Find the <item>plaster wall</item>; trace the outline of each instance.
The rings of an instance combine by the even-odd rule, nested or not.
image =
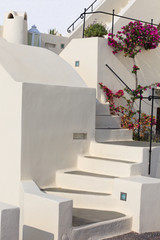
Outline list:
[[[0,200],[4,202],[18,206],[19,204],[19,193],[20,171],[21,145],[21,110],[22,106],[21,102],[22,94],[22,87],[21,83],[16,83],[4,69],[0,64],[0,71],[1,75],[0,82],[1,87],[0,88],[0,134],[0,144],[1,148],[0,155],[0,166],[1,164],[0,173]]]
[[[88,150],[90,140],[93,140],[95,129],[95,90],[84,88],[76,88],[52,86],[47,86],[35,84],[29,84],[25,83],[23,86],[23,96],[22,131],[22,163],[21,168],[23,180],[33,179],[37,183],[39,187],[52,186],[54,183],[56,170],[77,166],[76,165],[77,156]],[[73,133],[87,133],[87,139],[81,140],[77,140],[73,139]]]
[[[49,34],[43,34],[42,32],[41,37],[41,47],[46,48],[49,50],[50,50],[56,53],[56,54],[60,54],[61,51],[63,51],[63,47],[65,48],[69,42],[69,39],[70,38],[61,36]]]
[[[26,13],[23,14],[21,13],[12,12],[10,13],[6,13],[3,30],[3,36],[8,42],[20,44],[27,44],[27,31],[28,27],[27,22],[27,17]],[[8,17],[11,15],[9,14],[13,14],[12,15],[13,18]]]
[[[151,22],[151,19],[153,19],[153,21],[155,24],[159,24],[160,22],[159,7],[160,9],[160,2],[156,0],[151,1],[149,0],[136,0],[132,5],[132,6],[125,11],[124,16],[125,16],[136,19],[142,20],[147,22]],[[116,22],[115,27],[115,32],[116,32],[123,26],[127,24],[130,20],[124,19],[120,19]]]
[[[39,189],[33,181],[22,181],[20,190],[21,202],[21,235],[20,239],[27,240],[32,240],[30,239],[39,240],[57,240],[66,239],[63,237],[68,236],[72,226],[72,200],[65,199],[60,197],[54,196],[49,195],[42,192]]]
[[[80,87],[87,87],[83,81],[76,71],[73,70],[72,67],[61,58],[54,53],[45,49],[41,48],[28,46],[17,44],[13,44],[6,42],[4,39],[0,39],[0,46],[1,52],[0,59],[0,63],[12,77],[16,81],[20,82],[37,83],[55,85],[61,86]]]
[[[14,240],[18,240],[19,238],[19,221],[20,209],[14,206],[10,205],[9,205],[5,203],[0,202],[0,224],[1,222],[0,231],[0,239],[3,240],[10,240],[10,239]]]
[[[93,10],[96,11],[105,11],[111,13],[112,13],[113,9],[117,9],[116,10],[117,15],[130,1],[131,0],[104,0],[99,3],[99,5]],[[110,23],[111,21],[111,16],[103,14],[93,14],[91,15],[87,15],[86,22],[86,27],[91,24],[95,21],[99,23],[106,24],[106,28],[108,29],[107,23]],[[70,39],[77,38],[81,38],[82,36],[83,23],[80,23],[77,27],[75,31],[69,35]],[[89,11],[91,11],[90,9]]]
[[[158,179],[151,178],[140,176],[137,176],[133,177],[119,179],[115,179],[113,196],[117,199],[118,208],[124,213],[133,215],[133,221],[132,230],[139,233],[150,232],[155,231],[159,231],[160,227],[160,206],[159,202],[160,192],[160,180]],[[127,193],[127,197],[126,201],[124,201],[120,200],[120,193]]]
[[[135,80],[134,75],[130,72],[132,71],[133,63],[132,59],[126,58],[121,53],[114,55],[112,53],[112,48],[108,46],[107,39],[103,38],[87,38],[83,39],[73,39],[64,50],[60,55],[63,58],[77,71],[84,80],[89,87],[95,87],[97,90],[97,97],[100,101],[104,99],[102,90],[99,87],[98,83],[101,82],[110,88],[115,92],[120,89],[124,89],[124,86],[119,80],[104,64],[108,64],[116,73],[131,89],[135,89]],[[151,84],[156,82],[160,82],[160,71],[159,67],[160,55],[160,47],[154,50],[143,51],[138,55],[136,60],[137,64],[140,68],[138,75],[139,84],[143,86]],[[142,110],[150,115],[151,109],[151,103],[147,100],[142,100]],[[154,106],[154,114],[156,114],[156,109],[159,105],[159,101],[155,101]],[[75,67],[74,64],[76,60],[80,61],[80,67]],[[151,94],[151,90],[148,90],[144,96],[147,96]],[[137,100],[136,108],[139,104]]]
[[[98,68],[98,57],[97,59],[98,53],[98,38],[88,38],[84,39],[73,39],[69,44],[62,52],[60,55],[63,59],[67,62],[75,69],[85,82],[88,87],[97,89]],[[76,61],[79,61],[79,66],[76,67],[75,64]]]
[[[0,26],[0,37],[3,37],[3,26]]]

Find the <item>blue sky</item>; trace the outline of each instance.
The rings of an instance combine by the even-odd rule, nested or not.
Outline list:
[[[93,1],[94,0],[5,0],[3,1],[1,0],[0,7],[0,25],[3,25],[4,17],[4,13],[12,10],[17,11],[26,11],[28,15],[28,28],[30,29],[33,24],[35,24],[40,31],[43,32],[48,33],[48,30],[52,28],[56,28],[60,34],[66,35],[67,34],[66,30],[69,25],[77,18],[84,9],[84,8],[89,6]]]

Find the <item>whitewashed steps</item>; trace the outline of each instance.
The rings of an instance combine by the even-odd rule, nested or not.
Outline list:
[[[122,217],[100,222],[95,223],[86,225],[87,226],[74,227],[72,230],[70,240],[98,240],[111,237],[116,236],[127,233],[131,232],[132,222],[132,218],[128,216],[122,216]]]
[[[115,159],[120,160],[140,163],[143,159],[144,149],[143,147],[129,146],[114,144],[114,142],[106,143],[98,143],[93,141],[90,145],[89,154],[87,155],[98,157],[111,159]]]
[[[104,104],[101,103],[97,101],[96,106],[96,123],[95,138],[96,142],[100,142],[117,141],[131,141],[132,139],[132,130],[124,129],[121,128],[121,121],[119,116],[112,115],[110,114],[109,105],[108,103]]]
[[[96,129],[101,128],[121,128],[121,121],[119,116],[105,115],[97,115],[96,118]]]
[[[78,161],[78,169],[80,169],[82,171],[91,172],[97,174],[102,174],[110,176],[123,177],[127,177],[135,175],[139,175],[141,171],[141,164],[133,162],[129,162],[121,160],[113,159],[103,158],[92,156],[79,156]]]
[[[112,194],[113,183],[115,178],[115,176],[109,176],[100,174],[96,174],[88,172],[74,170],[66,171],[68,170],[65,170],[61,171],[57,171],[56,176],[56,186],[69,189],[87,191],[96,192]]]
[[[116,201],[111,195],[103,193],[90,192],[74,190],[70,189],[58,188],[54,187],[54,188],[43,189],[47,194],[54,195],[65,198],[73,200],[73,207],[76,208],[89,208],[101,210],[106,210],[111,209],[109,210],[114,210],[116,205]]]
[[[95,138],[96,142],[100,142],[103,143],[101,142],[114,141],[131,141],[132,139],[132,130],[124,129],[112,129],[108,128],[108,129],[103,128],[101,129],[96,129],[95,134]]]
[[[108,102],[103,104],[97,101],[96,104],[96,116],[101,115],[110,115],[109,103]]]

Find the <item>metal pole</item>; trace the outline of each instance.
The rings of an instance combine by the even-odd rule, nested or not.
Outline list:
[[[148,173],[150,176],[151,170],[151,161],[152,147],[152,134],[153,120],[153,115],[154,101],[154,88],[152,88],[152,98],[151,113],[151,120],[150,135],[150,141],[149,156],[149,166]]]
[[[113,9],[112,22],[112,35],[114,32],[114,20],[115,10]]]
[[[153,25],[153,19],[151,19],[151,25]]]
[[[86,7],[84,10],[83,16],[84,14],[83,19],[83,33],[82,38],[86,37],[84,35],[85,30],[85,26],[86,14]]]
[[[93,12],[93,3],[91,6],[91,12]]]
[[[140,90],[140,96],[139,109],[139,116],[138,125],[139,123],[138,130],[138,141],[140,141],[140,125],[141,113],[141,109],[142,95],[142,90]]]

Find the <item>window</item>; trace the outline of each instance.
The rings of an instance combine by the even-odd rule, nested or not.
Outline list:
[[[62,42],[61,47],[61,49],[64,49],[65,46]]]
[[[56,48],[56,44],[46,43],[45,44],[45,48],[50,49],[48,50],[52,50],[52,49]]]

